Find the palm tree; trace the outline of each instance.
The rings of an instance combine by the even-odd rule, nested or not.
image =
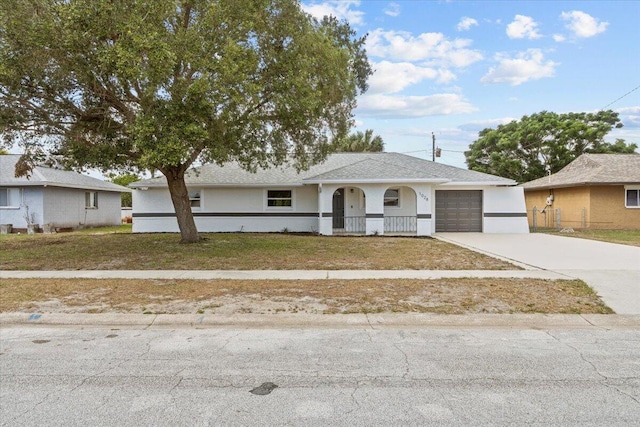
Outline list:
[[[336,152],[380,152],[384,151],[384,143],[380,135],[373,136],[373,130],[367,129],[364,133],[359,131],[349,135],[343,140],[337,143]]]

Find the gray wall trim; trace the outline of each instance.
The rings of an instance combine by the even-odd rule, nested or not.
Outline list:
[[[313,217],[318,218],[320,214],[316,213],[292,212],[193,212],[193,217]],[[134,213],[131,215],[135,218],[158,218],[175,217],[176,213]]]
[[[366,214],[366,218],[369,219],[382,219],[384,218],[384,214],[383,213],[379,214],[372,213],[368,214],[370,213]]]
[[[487,218],[498,218],[517,217],[527,217],[527,213],[525,212],[523,213],[484,213],[484,217]]]
[[[432,214],[418,214],[417,217],[417,219],[430,219],[432,218]]]
[[[333,212],[323,212],[322,215],[323,219],[324,218],[330,217],[329,218],[333,217]]]

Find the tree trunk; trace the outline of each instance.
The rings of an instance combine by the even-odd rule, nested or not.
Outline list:
[[[198,233],[193,216],[190,203],[189,195],[184,178],[184,172],[179,168],[162,170],[162,172],[167,179],[168,186],[181,235],[181,243],[196,243],[203,240]]]

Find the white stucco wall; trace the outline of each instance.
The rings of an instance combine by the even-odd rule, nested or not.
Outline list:
[[[279,232],[285,230],[292,232],[318,232],[317,188],[313,186],[270,186],[266,187],[221,187],[189,188],[189,192],[199,190],[201,194],[201,208],[193,208],[194,217],[198,230],[202,232]],[[147,190],[133,190],[133,232],[141,233],[148,232],[175,232],[179,231],[168,189],[151,188]],[[292,207],[267,207],[267,190],[292,190]]]
[[[524,195],[524,191],[522,187],[490,187],[483,190],[483,233],[529,233],[529,228],[526,213],[526,208]]]

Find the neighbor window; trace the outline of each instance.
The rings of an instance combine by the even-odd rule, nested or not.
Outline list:
[[[85,208],[88,209],[97,209],[98,207],[98,193],[96,192],[85,192]]]
[[[625,206],[628,207],[636,208],[640,207],[640,189],[627,189],[626,191]]]
[[[21,203],[21,189],[17,188],[0,188],[0,207],[15,208],[19,208]]]
[[[267,190],[267,207],[292,207],[292,190]]]
[[[398,207],[400,206],[399,199],[399,189],[387,189],[384,195],[384,206],[387,207]]]
[[[191,191],[189,192],[189,196],[191,208],[200,208],[201,206],[201,192],[202,191],[199,190],[195,191]]]

